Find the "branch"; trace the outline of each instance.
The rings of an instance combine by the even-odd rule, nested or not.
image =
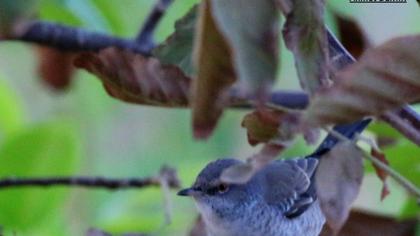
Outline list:
[[[172,2],[174,0],[157,0],[157,2],[148,16],[135,40],[137,44],[141,45],[144,49],[145,51],[149,51],[155,47],[155,44],[153,38],[154,33],[157,26],[166,10]]]
[[[150,186],[160,186],[165,183],[172,188],[179,188],[180,182],[175,169],[167,167],[162,167],[158,176],[145,178],[114,179],[101,177],[63,177],[41,178],[10,178],[0,179],[0,189],[23,187],[47,187],[64,186],[73,187],[98,188],[113,190],[117,190],[133,188],[142,188]]]
[[[402,133],[406,137],[408,138],[416,144],[420,146],[420,116],[413,110],[409,106],[405,109],[399,108],[391,112],[387,112],[380,118]]]
[[[6,40],[20,41],[39,44],[50,47],[66,51],[78,52],[81,51],[95,51],[95,52],[108,47],[116,47],[145,55],[149,55],[149,51],[144,50],[143,46],[136,43],[132,40],[110,36],[109,35],[93,32],[78,28],[52,23],[39,21],[35,21],[22,25],[15,30],[16,32],[9,38]]]

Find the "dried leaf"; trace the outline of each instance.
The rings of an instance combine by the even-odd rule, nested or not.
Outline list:
[[[226,169],[220,177],[221,181],[228,183],[242,184],[248,182],[257,171],[250,163],[243,163],[245,164],[241,164],[235,165]]]
[[[315,93],[320,87],[324,87],[330,84],[328,72],[328,47],[326,30],[323,19],[324,7],[324,0],[294,0],[291,12],[286,15],[287,19],[283,33],[283,34],[287,48],[293,52],[296,66],[302,88],[310,94]]]
[[[420,53],[420,35],[415,36],[407,36],[394,39],[376,48],[367,50],[363,55],[358,62],[346,68],[337,74],[336,82],[332,87],[323,89],[314,96],[307,110],[304,115],[304,121],[311,125],[324,125],[334,123],[348,123],[360,119],[365,116],[372,115],[378,116],[389,110],[396,108],[404,104],[420,101]]]
[[[213,18],[211,11],[212,6],[210,0],[204,0],[200,6],[199,18],[194,46],[195,61],[197,66],[197,78],[193,81],[192,96],[192,108],[194,137],[201,139],[206,138],[210,135],[216,124],[228,100],[228,90],[235,81],[235,72],[231,61],[230,50],[225,40],[219,31]]]
[[[169,36],[165,41],[153,50],[152,54],[161,61],[162,64],[171,64],[179,66],[189,77],[193,75],[192,57],[193,45],[194,32],[196,24],[197,15],[198,7],[194,6],[185,16],[175,22],[175,28],[174,33]]]
[[[343,45],[355,58],[359,58],[364,51],[371,45],[365,33],[358,23],[354,20],[334,12],[333,15],[336,21],[340,37],[340,40]]]
[[[108,48],[96,53],[83,53],[74,60],[77,67],[83,68],[96,75],[100,78],[109,94],[114,97],[124,101],[140,104],[170,107],[179,106],[187,106],[189,97],[188,92],[190,80],[178,67],[171,65],[163,65],[156,59],[152,57],[147,58],[141,55],[115,48]]]
[[[265,109],[260,109],[248,114],[244,118],[242,122],[242,127],[247,129],[248,142],[253,146],[254,146],[260,143],[271,143],[282,144],[287,146],[298,132],[299,118],[297,114],[271,110]]]
[[[56,90],[63,90],[67,89],[70,84],[74,69],[72,62],[75,55],[74,53],[66,52],[51,48],[47,47],[37,47],[37,54],[39,59],[38,71],[41,77],[46,84],[52,88]]]
[[[376,164],[372,163],[377,175],[382,182],[383,184],[383,186],[381,194],[381,201],[385,199],[389,194],[390,193],[387,182],[388,173],[383,170],[384,169],[379,168]],[[389,163],[386,158],[385,154],[381,152],[375,148],[372,147],[371,150],[371,155],[383,163],[387,165],[389,165]]]
[[[232,50],[234,65],[239,79],[244,86],[244,90],[252,94],[264,96],[266,91],[272,84],[276,76],[278,61],[278,45],[279,13],[276,8],[276,0],[262,0],[258,1],[252,0],[212,0],[212,12],[218,27],[225,37],[229,44]]]
[[[363,176],[363,171],[362,152],[351,142],[341,142],[335,146],[332,150],[322,157],[315,176],[317,193],[320,202],[321,208],[326,218],[328,225],[337,233],[346,221],[350,211],[351,205],[357,196],[359,192]]]
[[[256,173],[277,157],[286,147],[282,145],[272,144],[265,144],[260,152],[248,158],[246,163],[234,165],[224,170],[220,177],[221,181],[228,183],[237,184],[243,184],[249,181],[254,175]]]

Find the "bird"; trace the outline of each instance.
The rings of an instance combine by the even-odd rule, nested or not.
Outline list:
[[[249,181],[243,184],[232,184],[221,181],[220,177],[223,171],[235,165],[244,164],[241,160],[230,158],[218,159],[207,164],[197,177],[193,185],[178,192],[178,196],[188,196],[192,197],[203,220],[207,234],[207,236],[318,236],[322,230],[325,220],[317,197],[314,177],[320,157],[333,148],[339,141],[332,135],[328,135],[316,150],[316,151],[306,157],[272,161],[253,175]],[[334,130],[349,138],[353,138],[358,133],[362,132],[370,122],[370,119],[364,119],[351,124],[336,126]]]

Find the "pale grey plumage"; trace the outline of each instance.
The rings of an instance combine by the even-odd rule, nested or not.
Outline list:
[[[260,235],[271,236],[293,236],[297,235],[314,236],[318,235],[325,221],[324,217],[316,200],[315,192],[311,188],[311,178],[314,173],[318,161],[314,158],[306,158],[278,161],[272,162],[256,174],[248,183],[241,185],[231,185],[225,190],[219,180],[221,172],[231,166],[242,162],[232,159],[222,159],[209,163],[198,176],[192,188],[181,191],[180,195],[192,195],[204,220],[209,236],[256,236]]]

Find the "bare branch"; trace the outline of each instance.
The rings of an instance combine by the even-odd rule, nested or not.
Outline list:
[[[34,43],[55,48],[60,50],[76,52],[81,51],[97,51],[112,46],[131,51],[145,55],[149,55],[149,51],[146,51],[141,45],[136,43],[132,40],[110,36],[109,35],[93,32],[78,28],[52,23],[39,21],[35,21],[19,26],[13,36],[9,37],[7,40],[21,41],[25,42]]]
[[[102,177],[62,177],[40,178],[8,178],[0,179],[0,189],[23,187],[47,187],[64,186],[73,187],[98,188],[113,190],[131,189],[142,188],[152,186],[160,186],[163,181],[171,188],[179,188],[180,182],[177,176],[175,169],[167,167],[162,167],[158,176],[145,178],[136,178],[114,179]]]
[[[158,24],[160,21],[166,10],[173,1],[174,0],[157,0],[157,1],[152,10],[143,24],[141,29],[135,40],[137,44],[142,45],[140,46],[146,50],[144,51],[149,51],[155,47],[154,38],[153,40],[154,33]]]
[[[402,133],[406,137],[415,143],[415,144],[420,145],[420,117],[415,111],[408,107],[403,108],[399,108],[394,111],[387,112],[380,118]]]

